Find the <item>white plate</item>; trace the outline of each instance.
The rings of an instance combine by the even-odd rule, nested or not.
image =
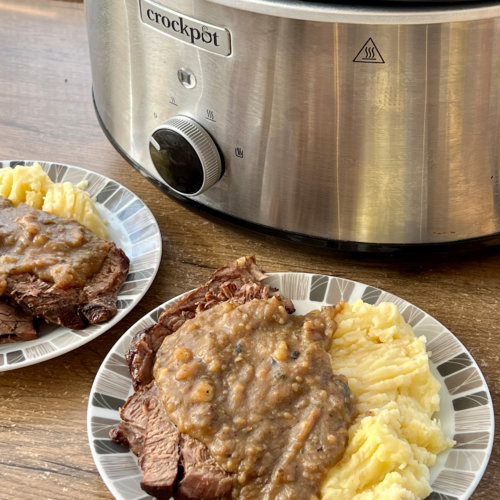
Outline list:
[[[441,404],[439,417],[445,434],[456,441],[454,448],[441,454],[431,471],[431,481],[433,492],[429,498],[444,500],[464,500],[470,497],[482,477],[490,456],[494,437],[494,416],[491,398],[483,376],[474,360],[457,338],[441,324],[423,311],[402,299],[374,287],[341,278],[301,273],[270,273],[268,282],[294,301],[298,313],[303,314],[324,304],[334,304],[340,301],[352,302],[359,298],[370,304],[394,302],[417,336],[424,335],[427,339],[427,348],[432,354],[430,361],[432,371],[441,384]],[[140,489],[139,483],[142,476],[135,456],[127,449],[109,440],[108,432],[120,421],[118,410],[133,391],[128,369],[124,356],[135,333],[157,322],[160,313],[169,305],[178,300],[179,296],[156,308],[130,328],[114,346],[100,367],[91,390],[87,419],[88,436],[93,457],[100,475],[111,492],[117,499],[126,500],[152,498]]]
[[[87,190],[97,201],[97,207],[101,215],[109,224],[109,236],[126,254],[130,261],[129,274],[117,293],[118,312],[111,320],[102,324],[89,326],[82,330],[73,330],[55,325],[46,325],[41,328],[38,339],[5,344],[0,344],[0,372],[32,365],[58,356],[77,348],[101,335],[124,317],[138,302],[149,288],[157,272],[161,260],[162,242],[157,222],[148,207],[132,192],[118,183],[104,176],[82,168],[49,162],[38,162],[54,182],[68,182],[77,183],[84,180],[88,182]],[[1,161],[0,168],[22,165],[32,165],[34,161]]]

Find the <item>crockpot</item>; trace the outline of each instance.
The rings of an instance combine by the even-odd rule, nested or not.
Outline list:
[[[500,3],[413,1],[352,3],[251,0],[85,0],[95,108],[101,124],[111,142],[137,170],[170,195],[238,223],[290,236],[357,248],[438,244],[499,239],[500,233]]]

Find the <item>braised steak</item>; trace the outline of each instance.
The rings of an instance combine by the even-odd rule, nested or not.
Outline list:
[[[111,439],[131,449],[139,458],[139,462],[145,477],[140,485],[160,499],[173,493],[175,499],[202,498],[211,499],[230,498],[234,479],[217,465],[205,446],[192,438],[181,434],[168,418],[162,405],[156,406],[159,396],[153,377],[153,368],[157,352],[166,336],[171,335],[189,319],[195,317],[198,312],[209,309],[222,302],[229,301],[243,303],[254,298],[267,298],[275,296],[281,300],[289,312],[295,311],[292,302],[281,295],[279,291],[262,282],[266,277],[265,273],[258,267],[254,256],[245,256],[216,270],[205,284],[186,294],[177,302],[163,311],[157,323],[135,335],[126,354],[135,391],[120,410],[121,422],[109,432]],[[165,442],[160,449],[155,446],[157,439],[146,440],[147,429],[156,434],[153,429],[166,419]],[[159,454],[162,458],[157,462],[152,457]],[[166,451],[179,450],[178,455]],[[172,472],[177,469],[178,473],[174,478]],[[177,432],[171,432],[173,426]],[[200,497],[200,490],[204,496]]]
[[[22,203],[16,206],[4,198],[0,200],[0,296],[2,301],[19,310],[24,314],[73,329],[84,329],[87,325],[106,322],[117,313],[116,291],[126,278],[129,268],[129,260],[123,251],[112,242],[100,239],[89,230],[77,222],[34,209]]]
[[[347,443],[349,426],[356,411],[345,379],[334,375],[328,353],[336,326],[335,319],[336,309],[331,306],[310,312],[304,316],[289,314],[277,297],[269,299],[255,299],[241,305],[227,302],[202,312],[187,322],[174,334],[167,337],[160,348],[155,365],[155,377],[167,415],[183,435],[187,435],[205,445],[216,462],[225,471],[234,475],[233,497],[240,499],[287,499],[308,500],[319,493],[320,484],[327,470],[342,457]]]
[[[112,439],[130,448],[139,458],[138,462],[144,474],[140,487],[157,498],[212,500],[231,498],[284,498],[312,499],[324,472],[341,457],[347,440],[347,429],[354,414],[354,406],[346,381],[332,373],[327,352],[335,325],[333,307],[303,317],[291,316],[295,306],[276,290],[262,283],[265,275],[257,266],[254,257],[244,257],[217,270],[206,284],[189,293],[162,313],[157,323],[136,335],[126,355],[135,391],[120,410],[121,422],[109,433]],[[270,323],[282,333],[273,332]]]

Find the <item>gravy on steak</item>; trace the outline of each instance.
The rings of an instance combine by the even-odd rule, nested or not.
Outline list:
[[[0,296],[5,292],[8,276],[29,273],[45,281],[54,283],[59,288],[84,285],[101,267],[108,253],[111,243],[99,238],[90,231],[75,221],[58,217],[42,211],[34,209],[23,203],[15,207],[7,200],[0,198]]]
[[[250,499],[309,499],[319,495],[319,489],[324,473],[342,457],[347,441],[347,431],[355,411],[351,395],[345,380],[332,373],[328,350],[335,327],[335,307],[325,307],[302,316],[288,314],[282,303],[274,297],[269,299],[254,299],[242,305],[226,302],[198,314],[165,339],[157,355],[154,372],[166,412],[179,431],[204,443],[217,463],[226,471],[234,475],[233,498]]]

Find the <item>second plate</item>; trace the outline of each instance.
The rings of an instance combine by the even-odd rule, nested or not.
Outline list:
[[[162,251],[162,242],[159,227],[152,213],[142,200],[125,187],[103,175],[78,167],[56,163],[39,161],[40,165],[54,182],[69,182],[76,184],[82,181],[88,181],[87,191],[97,200],[97,207],[101,215],[109,224],[110,239],[125,252],[130,260],[130,269],[127,277],[117,293],[118,303],[118,312],[112,319],[103,324],[91,325],[82,330],[73,330],[55,325],[43,325],[38,338],[30,341],[22,341],[0,345],[0,372],[23,367],[44,361],[63,354],[83,345],[102,334],[123,318],[139,301],[150,287],[159,267]],[[0,168],[13,167],[20,165],[32,165],[34,161],[1,161]]]

